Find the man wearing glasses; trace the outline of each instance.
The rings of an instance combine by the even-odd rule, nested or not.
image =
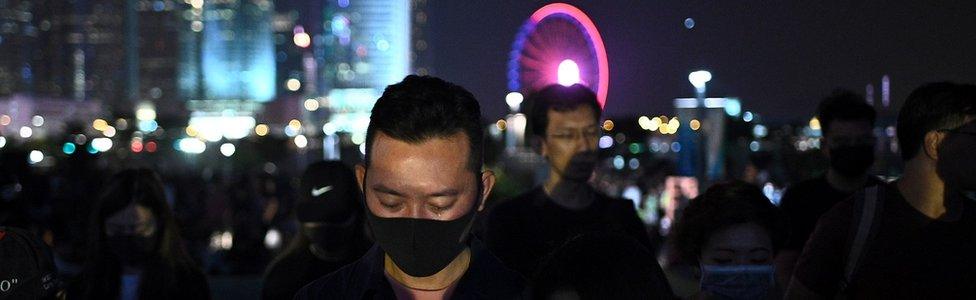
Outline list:
[[[571,86],[551,85],[529,97],[531,108],[528,116],[533,136],[532,145],[549,162],[549,177],[542,185],[510,200],[499,204],[492,211],[487,222],[485,235],[490,250],[509,267],[528,277],[532,275],[541,259],[569,239],[581,233],[595,231],[618,232],[632,237],[645,247],[650,248],[650,240],[632,202],[603,195],[590,185],[589,180],[598,161],[597,145],[601,130],[598,124],[601,114],[601,108],[594,93],[587,87],[578,84]]]

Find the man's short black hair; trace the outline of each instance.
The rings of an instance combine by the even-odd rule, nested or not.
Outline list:
[[[862,121],[867,122],[872,128],[876,120],[876,112],[873,107],[867,104],[864,97],[852,91],[844,89],[835,89],[831,94],[823,99],[820,103],[817,110],[817,117],[820,123],[824,136],[829,134],[834,121]]]
[[[596,96],[593,91],[583,85],[577,84],[570,86],[563,86],[558,84],[554,84],[546,87],[541,90],[530,95],[527,102],[531,105],[528,117],[531,124],[531,128],[530,132],[534,135],[540,137],[545,137],[548,123],[548,112],[551,110],[562,112],[574,110],[582,106],[588,106],[594,111],[594,119],[598,121],[601,115],[602,111]]]
[[[369,165],[372,145],[378,132],[400,141],[411,143],[421,143],[433,138],[442,138],[463,132],[468,137],[470,146],[468,166],[474,173],[480,173],[483,161],[483,132],[481,128],[481,115],[479,103],[470,92],[459,86],[435,77],[410,75],[400,82],[387,87],[372,109],[365,143],[365,165]]]
[[[938,82],[923,85],[912,92],[906,100],[899,113],[897,123],[897,136],[902,159],[907,161],[916,156],[920,150],[926,134],[931,131],[943,129],[950,129],[962,125],[967,116],[976,115],[976,86],[969,84],[958,84],[950,82]]]

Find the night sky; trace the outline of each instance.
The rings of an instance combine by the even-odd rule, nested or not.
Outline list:
[[[693,96],[693,89],[687,80],[687,73],[697,69],[709,69],[714,76],[708,87],[708,95],[741,97],[744,108],[760,113],[769,123],[797,121],[812,117],[817,101],[836,87],[847,87],[863,95],[866,84],[873,83],[876,88],[875,97],[880,103],[880,80],[885,73],[891,77],[892,102],[900,104],[912,89],[925,82],[947,80],[975,83],[976,76],[976,1],[940,2],[936,1],[635,1],[565,1],[580,8],[590,16],[601,32],[609,55],[610,87],[606,112],[611,117],[670,114],[672,98]],[[551,1],[433,1],[429,2],[430,26],[435,75],[465,86],[482,101],[485,119],[501,118],[508,109],[503,100],[506,93],[506,66],[512,41],[519,27],[532,12]],[[684,28],[684,19],[691,17],[697,22],[693,29]]]

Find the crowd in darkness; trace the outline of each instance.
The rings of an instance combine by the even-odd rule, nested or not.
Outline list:
[[[602,193],[594,184],[602,110],[594,93],[584,85],[552,85],[530,95],[523,109],[528,117],[530,147],[547,161],[548,175],[542,183],[510,199],[488,202],[497,181],[494,172],[486,167],[481,108],[473,95],[462,87],[435,77],[411,75],[387,88],[374,106],[366,136],[364,161],[354,166],[335,161],[312,162],[292,185],[286,175],[209,174],[211,181],[185,176],[176,165],[162,169],[100,166],[92,161],[72,161],[53,177],[34,176],[22,157],[4,155],[0,175],[0,299],[211,299],[210,274],[263,274],[261,297],[265,299],[676,299],[961,298],[976,292],[976,157],[968,152],[976,148],[976,85],[939,82],[919,86],[906,98],[897,118],[897,136],[905,173],[889,181],[868,174],[874,160],[876,112],[856,93],[838,89],[823,99],[816,111],[823,130],[822,146],[829,165],[824,175],[792,184],[777,207],[757,186],[732,178],[708,186],[679,209],[663,247],[641,220],[633,202]],[[293,235],[278,253],[269,252],[265,244],[269,227]],[[233,242],[214,234],[213,227],[233,232]],[[111,169],[121,170],[105,178],[92,174]],[[230,249],[215,256],[212,246]]]

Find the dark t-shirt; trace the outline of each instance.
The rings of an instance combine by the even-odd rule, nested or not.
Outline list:
[[[897,298],[930,299],[969,297],[976,295],[976,202],[964,200],[961,217],[954,221],[933,220],[920,213],[908,203],[893,184],[885,184],[884,189],[883,210],[880,215],[881,223],[875,238],[868,241],[857,271],[852,278],[845,293],[853,299],[880,299]],[[822,217],[799,259],[794,275],[803,285],[818,294],[829,297],[837,294],[849,251],[853,205],[853,201],[847,200],[836,205]]]
[[[363,257],[331,274],[316,280],[302,288],[295,296],[295,300],[310,299],[396,299],[395,294],[384,272],[385,252],[375,244]],[[472,259],[466,273],[458,280],[450,299],[524,299],[525,287],[524,282],[517,273],[507,268],[492,255],[487,250],[482,242],[476,238],[470,238],[469,243]]]
[[[531,277],[541,259],[568,240],[582,233],[596,231],[619,232],[634,238],[647,249],[651,249],[649,237],[637,214],[632,201],[612,198],[597,193],[597,199],[587,208],[580,210],[571,210],[560,206],[548,197],[542,188],[538,187],[522,195],[500,204],[492,210],[488,219],[485,236],[488,247],[506,265],[527,277]]]
[[[365,247],[355,250],[355,255],[350,255],[347,259],[336,261],[325,261],[314,256],[307,246],[296,250],[281,257],[272,263],[265,276],[262,291],[262,299],[292,299],[297,291],[309,283],[319,278],[335,271],[342,267],[355,261],[366,251]]]
[[[787,217],[790,228],[789,238],[783,249],[801,251],[813,231],[819,218],[836,204],[850,197],[854,193],[838,190],[830,185],[825,176],[799,182],[788,188],[781,201],[780,206]],[[872,176],[867,183],[867,186],[873,186],[883,182]]]

